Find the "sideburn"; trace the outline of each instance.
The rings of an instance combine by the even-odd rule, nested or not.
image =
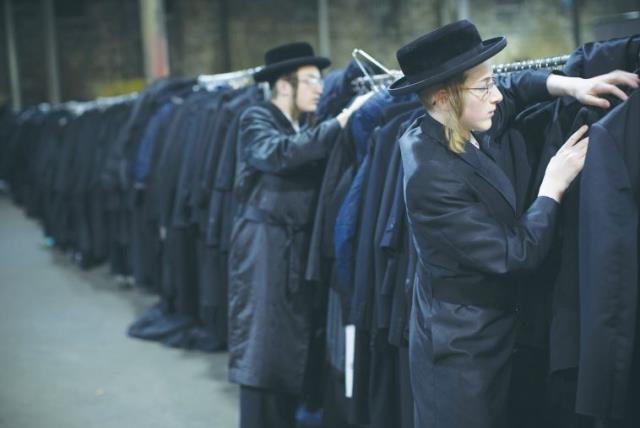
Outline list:
[[[298,88],[299,82],[294,78],[290,80],[293,90],[292,94],[293,98],[292,108],[291,115],[293,119],[299,122],[300,118],[301,112],[298,107],[297,102]]]
[[[299,82],[295,79],[292,79],[291,83],[293,88],[293,100],[294,100],[291,113],[293,118],[300,123],[301,115],[302,117],[302,112],[298,108],[297,104],[298,86]],[[315,126],[316,122],[316,117],[314,113],[307,113],[305,116],[306,121],[305,124],[311,127]]]

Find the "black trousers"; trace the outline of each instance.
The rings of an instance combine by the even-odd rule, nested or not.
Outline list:
[[[295,414],[297,406],[297,399],[295,396],[265,389],[240,385],[240,428],[295,428]]]

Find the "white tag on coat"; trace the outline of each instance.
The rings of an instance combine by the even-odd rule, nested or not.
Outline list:
[[[356,331],[354,325],[349,325],[345,327],[345,394],[347,398],[351,398],[353,394],[354,368],[355,340]]]

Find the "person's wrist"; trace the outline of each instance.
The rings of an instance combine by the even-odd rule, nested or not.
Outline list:
[[[336,118],[338,121],[341,127],[344,128],[346,125],[350,116],[350,113],[346,111],[344,111],[348,109],[343,109],[342,112],[337,115]]]
[[[568,84],[567,93],[568,96],[578,99],[577,98],[579,94],[578,91],[580,81],[584,79],[575,77],[573,78],[569,78],[570,80]]]
[[[554,96],[565,96],[576,97],[578,90],[578,86],[579,80],[583,80],[581,78],[565,76],[554,74],[550,74],[547,79],[547,89],[550,94]]]
[[[551,181],[544,180],[539,190],[538,197],[543,196],[548,197],[555,200],[556,202],[560,202],[562,198],[564,191],[564,187],[561,185]]]

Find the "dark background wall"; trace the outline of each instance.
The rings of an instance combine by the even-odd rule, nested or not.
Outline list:
[[[264,51],[277,44],[297,40],[307,40],[319,49],[318,20],[318,1],[312,0],[165,0],[166,23],[171,74],[186,76],[217,73],[256,66],[262,64]],[[61,95],[63,100],[83,100],[129,92],[142,88],[145,83],[138,0],[54,0],[56,39],[58,46]],[[577,4],[581,42],[593,40],[594,26],[606,16],[640,9],[640,0],[611,0],[606,2],[594,0],[468,0],[469,17],[477,24],[484,38],[506,34],[510,45],[495,61],[501,62],[566,54],[576,47],[572,5]],[[352,50],[357,47],[365,50],[391,68],[396,68],[395,51],[402,44],[437,26],[458,19],[458,2],[442,0],[328,0],[331,56],[337,68],[349,63]],[[23,106],[48,100],[41,0],[13,0],[14,15]],[[9,98],[7,47],[3,8],[0,15],[0,102]]]
[[[54,0],[61,82],[61,91],[63,99],[79,99],[94,98],[98,95],[112,95],[116,93],[129,92],[140,86],[144,81],[143,76],[144,72],[141,39],[139,28],[140,20],[137,1],[125,0]]]
[[[6,31],[0,31],[0,103],[2,103],[8,96],[10,89],[9,87],[7,47],[6,35]],[[5,17],[4,12],[4,8],[0,8],[0,28],[5,29],[4,27]]]

